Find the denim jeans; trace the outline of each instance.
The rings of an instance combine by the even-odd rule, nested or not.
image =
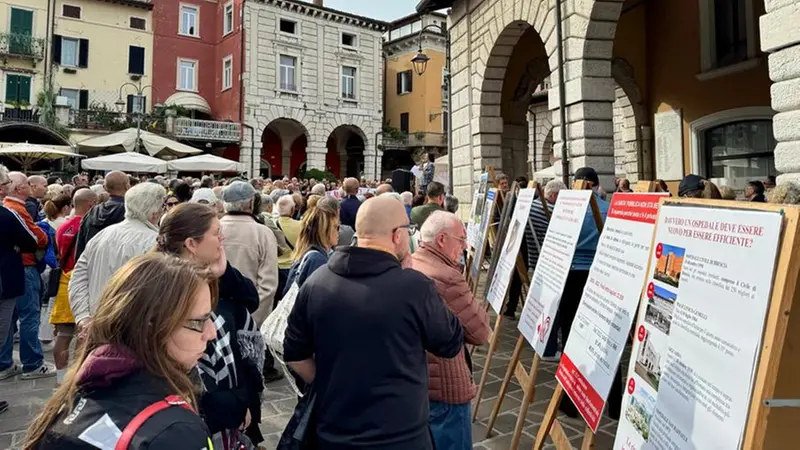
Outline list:
[[[19,317],[20,325],[19,329],[20,337],[20,358],[25,372],[38,369],[43,363],[43,355],[39,337],[41,298],[41,280],[38,272],[34,266],[24,268],[25,280],[25,287],[24,294],[16,299],[16,307]],[[9,329],[5,342],[0,349],[0,370],[4,370],[12,366],[13,362],[12,358],[14,341],[11,329]]]
[[[451,404],[434,401],[430,401],[430,408],[429,425],[434,441],[436,450],[469,450],[473,448],[472,437],[471,403],[461,404]]]

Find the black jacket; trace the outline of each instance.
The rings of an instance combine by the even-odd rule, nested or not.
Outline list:
[[[317,438],[320,450],[366,448],[374,450],[428,450],[433,448],[428,429],[428,376],[426,351],[444,358],[456,357],[463,345],[463,330],[456,316],[451,313],[439,297],[433,282],[417,271],[401,268],[400,262],[391,254],[378,250],[354,247],[341,247],[332,256],[327,264],[314,272],[302,286],[290,315],[284,343],[285,361],[302,361],[313,357],[316,364],[315,386],[317,393],[315,408]]]
[[[82,219],[80,229],[77,237],[75,259],[77,261],[85,249],[90,239],[107,227],[122,222],[125,214],[124,197],[118,196],[112,196],[109,200],[91,209]]]
[[[0,207],[0,299],[9,299],[24,295],[24,268],[20,252],[31,253],[37,251],[37,243],[35,235],[26,225],[24,219],[18,216],[15,212],[1,205]]]
[[[96,450],[98,447],[90,443],[91,437],[104,438],[115,429],[122,431],[135,415],[150,405],[163,399],[171,393],[165,381],[158,379],[143,371],[139,371],[115,382],[111,387],[95,389],[77,400],[72,413],[62,412],[53,423],[42,442],[38,445],[37,450],[60,450],[64,449],[79,450]],[[140,427],[129,447],[130,450],[159,449],[176,449],[199,450],[208,448],[208,431],[200,417],[196,414],[181,407],[173,406],[155,414]],[[104,418],[106,414],[114,424],[109,424]],[[94,426],[93,432],[87,430]]]
[[[41,212],[42,206],[36,198],[32,197],[28,197],[25,202],[25,207],[34,222],[37,222],[43,219]]]

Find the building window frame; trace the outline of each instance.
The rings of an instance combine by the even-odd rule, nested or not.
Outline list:
[[[277,73],[276,85],[279,92],[294,94],[299,94],[301,90],[301,77],[299,73],[299,69],[301,66],[301,59],[299,55],[292,52],[279,52],[276,59]],[[282,57],[290,57],[294,60],[293,73],[293,84],[288,83],[282,83],[283,72],[286,67],[288,77],[289,66],[282,63]]]
[[[300,33],[300,22],[297,20],[285,17],[278,17],[277,24],[277,31],[279,35],[295,38],[299,37]],[[284,21],[289,22],[294,24],[294,33],[287,32],[281,29],[281,22]]]
[[[199,5],[192,4],[186,3],[179,3],[179,20],[178,35],[196,38],[200,37],[199,27],[200,21],[200,9]],[[184,9],[189,9],[194,10],[194,25],[193,34],[191,28],[188,28],[184,33]]]
[[[403,133],[407,135],[411,133],[410,126],[411,125],[410,118],[410,113],[408,112],[404,112],[400,114],[400,120],[398,125],[398,129]],[[405,127],[403,123],[403,122],[405,122]]]
[[[68,3],[62,3],[62,5],[60,17],[63,18],[77,20],[82,20],[83,18],[82,10],[82,6]],[[69,7],[78,8],[79,16],[80,17],[75,17],[64,15],[64,7]]]
[[[61,36],[61,54],[58,64],[64,67],[73,68],[78,68],[80,60],[80,39],[65,36]],[[69,41],[70,43],[74,42],[74,62],[70,61],[65,62],[64,55],[65,43]]]
[[[742,61],[723,66],[718,65],[716,47],[715,0],[700,0],[699,5],[700,34],[701,56],[700,73],[696,76],[699,80],[703,81],[750,69],[757,66],[759,62],[758,55],[757,29],[758,24],[753,0],[735,0],[744,2],[745,16],[745,29],[747,44],[747,51],[746,58]]]
[[[3,81],[2,86],[3,91],[2,94],[2,103],[5,105],[9,105],[7,97],[8,95],[7,89],[8,79],[9,76],[27,77],[29,80],[29,97],[26,104],[31,105],[31,97],[33,96],[33,92],[32,88],[34,84],[35,78],[33,74],[15,72],[11,71],[4,71]],[[22,103],[27,100],[21,99],[23,100],[18,99],[17,102]]]
[[[228,55],[222,59],[222,78],[221,76],[222,83],[222,87],[221,91],[225,91],[233,87],[233,55]]]
[[[730,123],[749,121],[772,120],[776,113],[770,106],[755,106],[730,109],[716,112],[693,121],[689,124],[690,134],[690,142],[691,172],[705,176],[710,173],[711,168],[709,165],[710,158],[706,154],[706,131],[713,128]]]
[[[359,45],[359,35],[356,33],[345,31],[340,32],[340,45],[343,49],[352,50],[357,50]],[[344,43],[345,36],[352,36],[352,45],[348,45]]]
[[[340,65],[340,97],[343,101],[350,102],[358,102],[358,91],[359,85],[358,80],[359,68],[354,65]],[[352,78],[352,96],[348,96],[346,90],[346,81],[348,81]],[[345,69],[352,69],[353,71],[352,75],[345,75]]]
[[[223,6],[223,29],[222,33],[223,37],[233,33],[234,29],[235,17],[235,9],[234,5],[233,0],[231,0]]]
[[[198,80],[199,61],[194,59],[178,57],[177,59],[176,82],[176,90],[184,92],[198,92],[198,88],[197,84]],[[181,80],[182,82],[182,63],[192,63],[193,70],[192,77],[192,88],[188,88],[182,87]]]
[[[398,82],[397,91],[398,95],[403,95],[410,94],[413,90],[413,70],[406,70],[398,73]]]
[[[142,31],[147,31],[147,20],[145,17],[137,16],[129,16],[128,24],[130,29]],[[143,21],[144,25],[144,28],[138,28],[131,25],[133,25],[132,21],[133,19],[137,19]]]

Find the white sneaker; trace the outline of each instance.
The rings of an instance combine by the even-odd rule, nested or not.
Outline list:
[[[24,372],[22,373],[21,378],[23,380],[27,380],[43,378],[55,377],[57,372],[57,371],[54,365],[47,362],[44,362],[40,367],[32,371]]]
[[[7,369],[0,371],[0,380],[3,380],[14,377],[22,372],[21,366],[17,364],[12,364],[12,366]]]
[[[555,355],[551,356],[544,356],[539,359],[544,362],[559,362],[561,358],[562,353],[561,351],[557,351]]]

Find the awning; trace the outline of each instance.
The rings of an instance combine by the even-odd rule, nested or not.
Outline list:
[[[194,154],[202,153],[202,150],[192,147],[156,134],[141,130],[139,132],[133,127],[107,135],[99,136],[82,141],[78,143],[79,148],[102,149],[108,151],[135,151],[138,133],[141,144],[150,156],[161,156],[170,155],[178,157]]]
[[[129,172],[164,173],[167,171],[167,161],[161,160],[144,154],[132,152],[126,152],[91,158],[81,161],[81,168],[88,170],[101,170],[105,171],[118,170]]]
[[[203,97],[196,93],[188,92],[176,92],[165,100],[165,106],[178,106],[186,108],[186,109],[198,111],[210,115],[212,112],[208,102]]]
[[[550,165],[552,166],[539,170],[534,173],[534,180],[549,180],[557,178],[558,176],[556,173],[556,165]]]
[[[170,170],[174,171],[195,172],[238,172],[240,173],[244,171],[244,164],[209,154],[205,154],[183,158],[169,162],[168,166]]]

